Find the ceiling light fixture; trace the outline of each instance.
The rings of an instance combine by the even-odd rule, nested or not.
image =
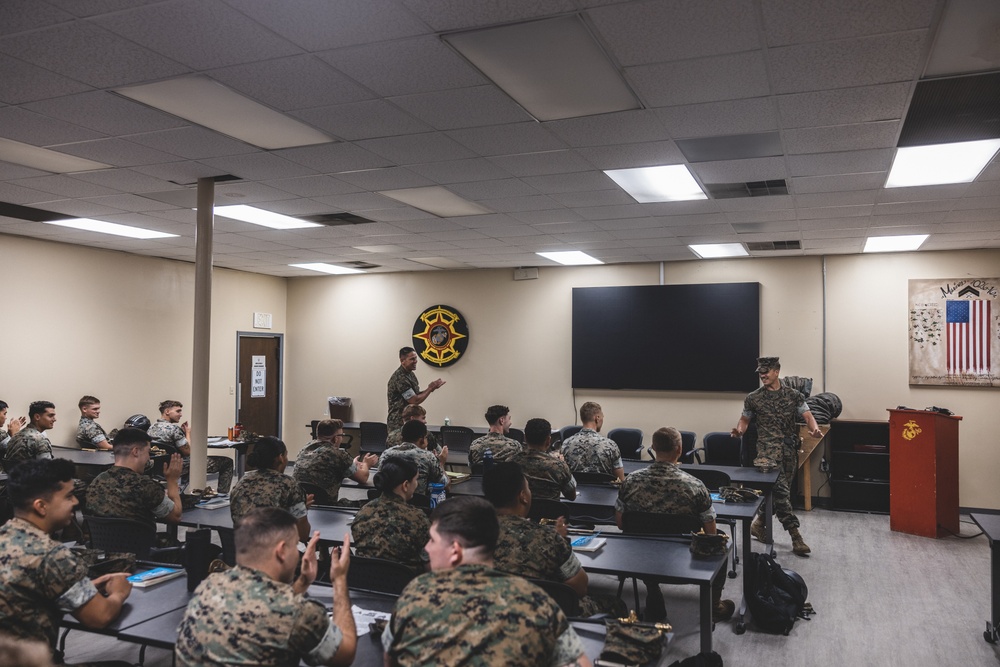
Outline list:
[[[1000,138],[987,140],[898,148],[885,186],[887,188],[921,186],[972,182],[992,159],[1000,148]]]
[[[203,75],[191,75],[153,83],[112,89],[112,92],[261,148],[269,150],[335,142],[335,138],[310,126],[263,105]]]
[[[55,173],[71,173],[109,168],[111,165],[55,151],[8,139],[0,138],[0,160],[44,171]]]
[[[365,273],[362,270],[344,267],[326,263],[301,263],[288,265],[295,268],[300,268],[335,275],[348,274],[354,274]]]
[[[275,229],[285,230],[301,228],[318,227],[322,225],[246,205],[214,206],[215,214],[225,217]]]
[[[918,249],[928,237],[930,235],[925,234],[921,235],[909,235],[869,237],[866,241],[863,251],[864,253],[887,252],[895,252],[914,251]]]
[[[707,196],[692,176],[686,165],[665,165],[660,166],[610,170],[603,171],[639,203],[681,201],[707,199]]]
[[[416,208],[441,217],[454,217],[489,214],[493,211],[459,196],[441,186],[423,187],[378,191],[378,193]]]
[[[72,219],[43,221],[43,223],[67,227],[81,230],[121,236],[138,239],[153,239],[175,237],[179,235],[135,227],[109,222],[83,218]]]
[[[688,246],[690,250],[700,258],[705,259],[750,256],[743,244],[739,243],[723,243],[721,244],[697,244]]]
[[[442,38],[540,122],[643,108],[640,102],[579,15],[570,15],[488,28],[445,34]]]
[[[537,252],[536,254],[563,265],[573,266],[576,265],[601,265],[605,263],[597,259],[580,251],[562,251],[558,252]]]

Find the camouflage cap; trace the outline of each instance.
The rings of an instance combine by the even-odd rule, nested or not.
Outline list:
[[[756,373],[762,373],[767,372],[772,369],[780,369],[779,357],[759,357],[757,360],[757,364]]]

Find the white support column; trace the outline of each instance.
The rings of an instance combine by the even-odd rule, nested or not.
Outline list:
[[[190,485],[192,489],[204,489],[206,485],[207,445],[208,429],[211,329],[214,213],[214,180],[210,178],[199,178],[197,185],[197,213],[193,353],[192,386],[192,404],[189,411],[191,431]]]

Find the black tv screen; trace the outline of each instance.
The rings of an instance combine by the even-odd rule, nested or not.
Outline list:
[[[760,283],[722,283],[713,284],[579,288],[573,288],[572,333],[572,384],[573,388],[735,392],[749,392],[759,386],[755,363],[760,344]]]

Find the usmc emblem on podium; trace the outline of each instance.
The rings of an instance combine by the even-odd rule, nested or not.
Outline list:
[[[903,425],[902,437],[907,440],[912,440],[918,436],[922,431],[922,430],[914,420],[909,420]]]
[[[423,311],[414,323],[412,334],[413,344],[420,358],[430,364],[440,367],[448,366],[458,361],[464,353],[468,345],[469,333],[465,318],[454,308],[444,305],[435,305]]]

